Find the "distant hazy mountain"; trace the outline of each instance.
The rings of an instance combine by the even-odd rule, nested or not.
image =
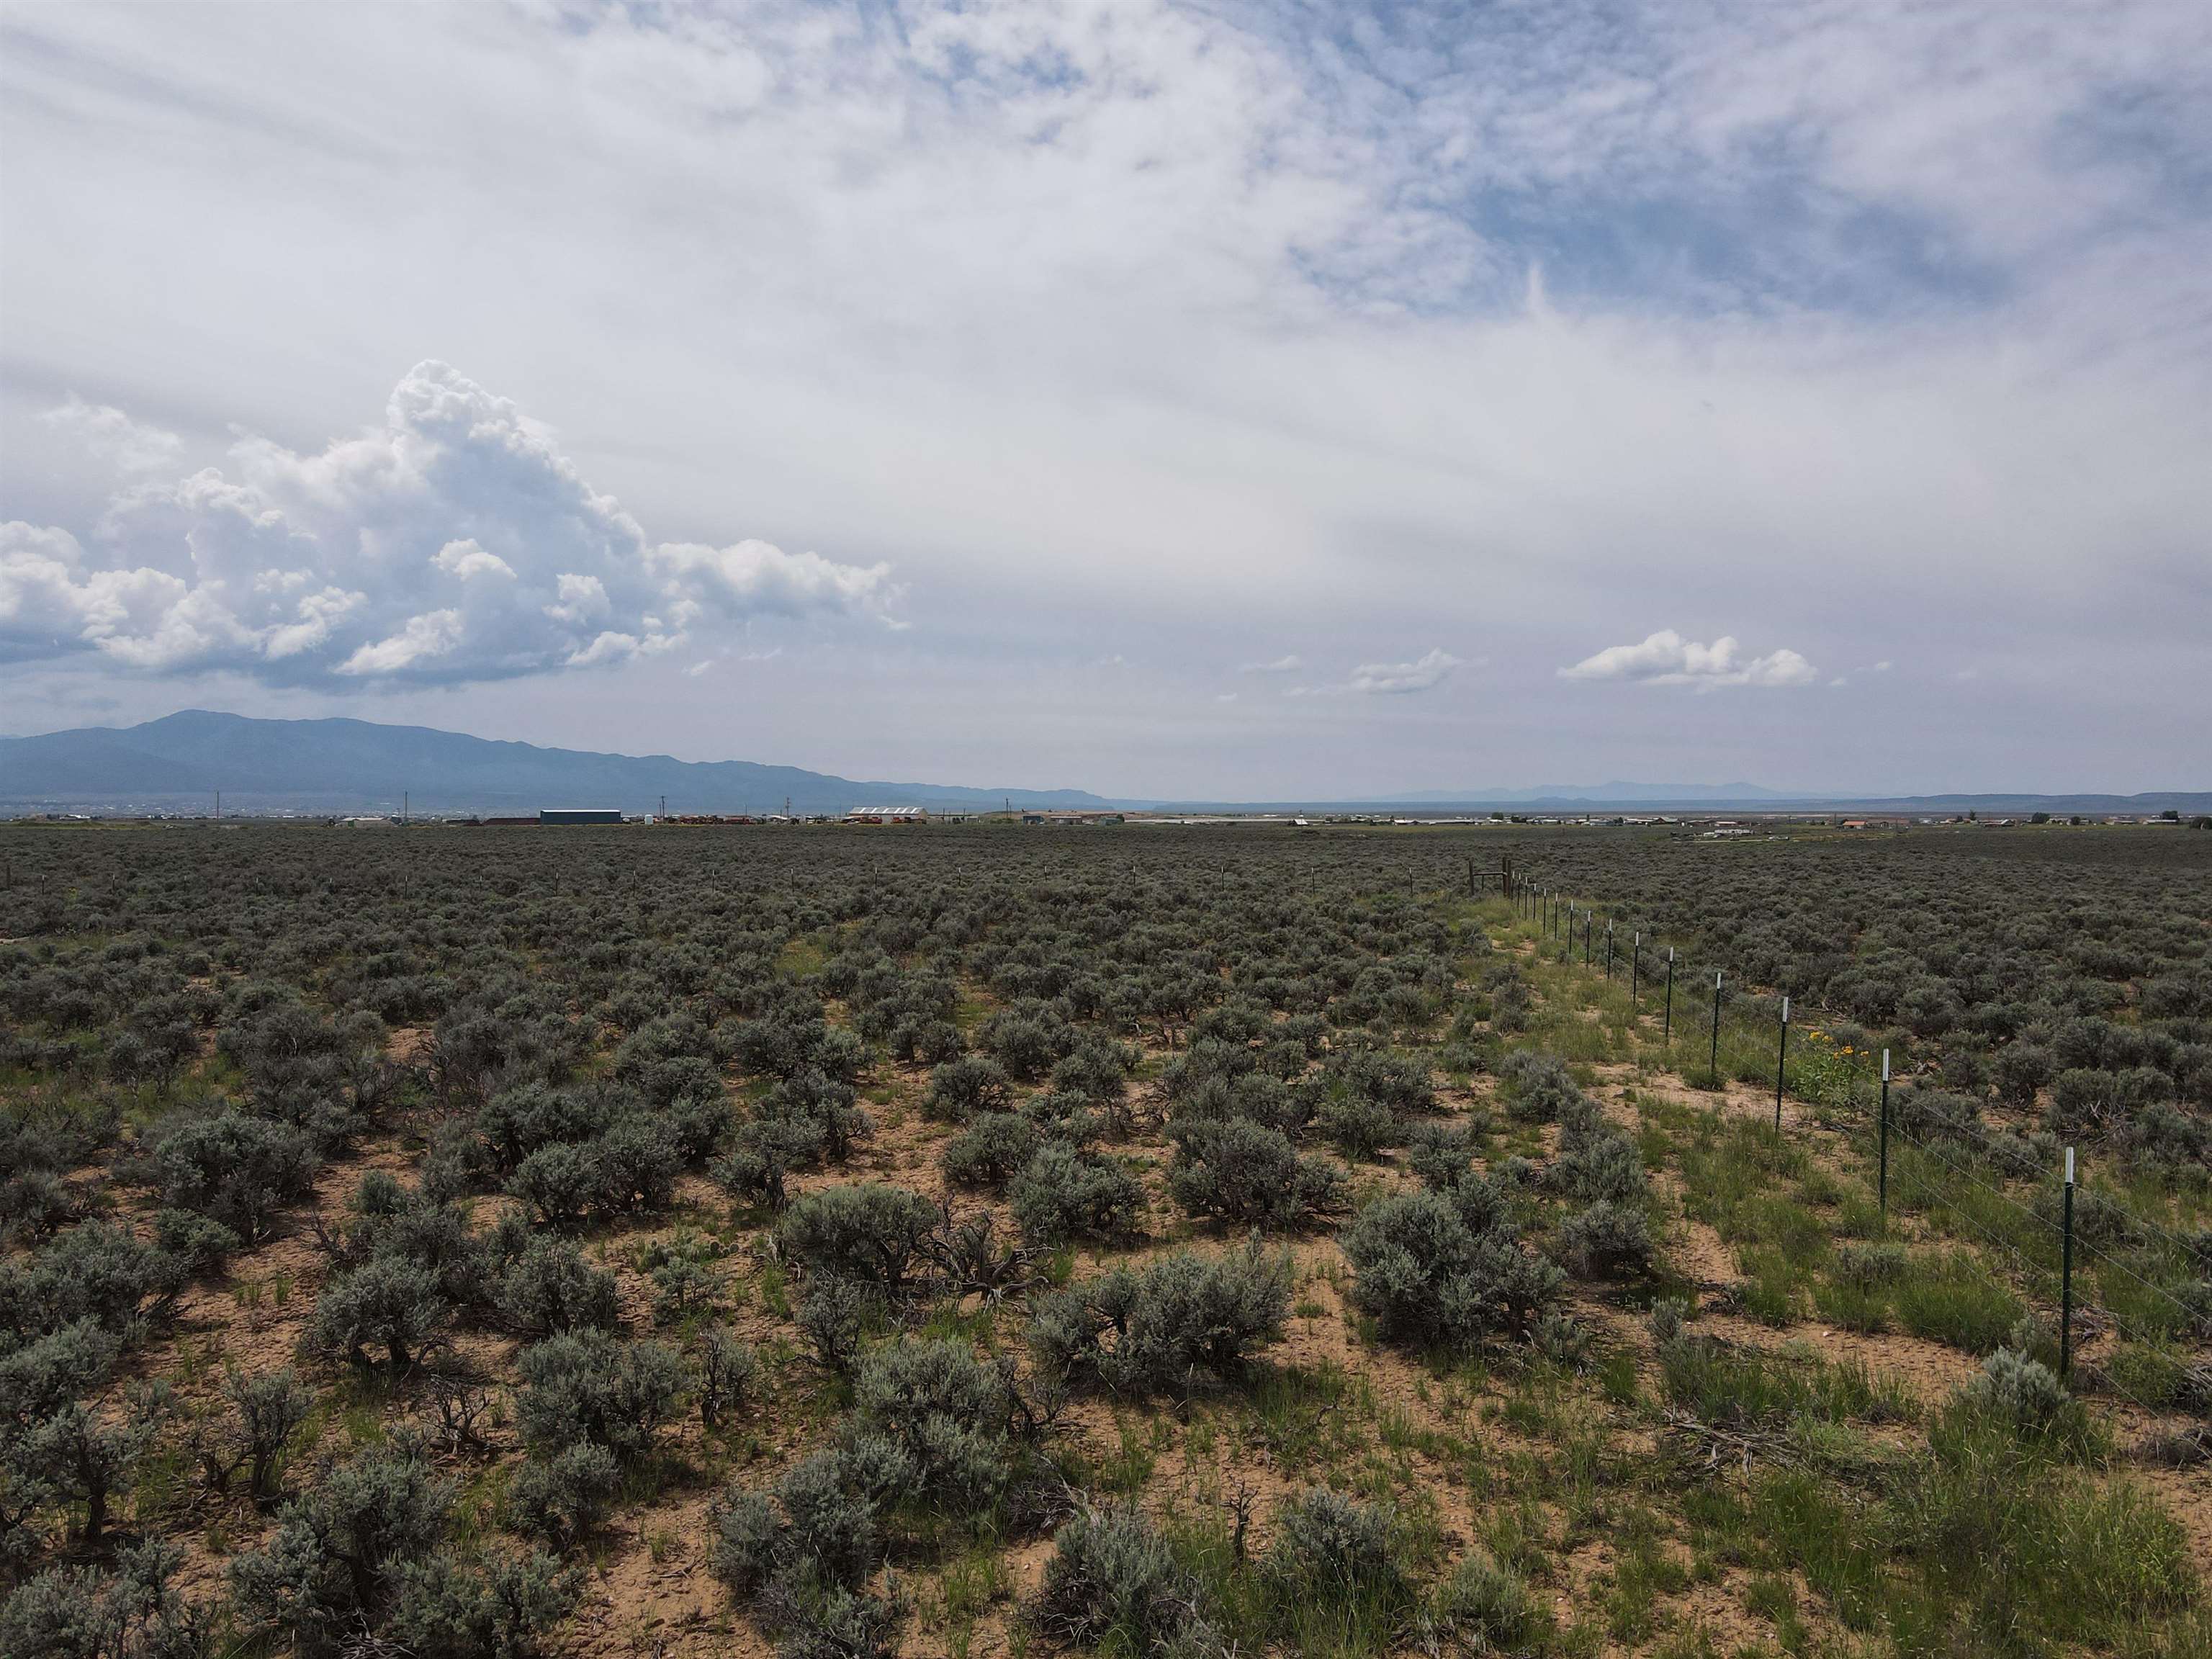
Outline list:
[[[1652,784],[1613,781],[1595,785],[1549,784],[1516,789],[1421,790],[1390,799],[1409,802],[1480,802],[1488,804],[1587,802],[1615,805],[1659,802],[1675,804],[1723,802],[1732,804],[1788,798],[1784,793],[1744,782],[1717,785],[1698,784]]]
[[[1107,803],[1080,790],[1006,789],[902,782],[857,781],[793,768],[744,762],[684,763],[666,756],[632,757],[571,750],[346,719],[265,720],[195,709],[127,728],[88,728],[0,740],[0,804],[162,805],[222,790],[227,808],[289,805],[316,811],[397,807],[405,793],[416,811],[533,811],[542,806],[617,806],[635,813],[653,811],[665,794],[671,813],[779,811],[839,812],[866,805],[991,808],[1011,798],[1017,805],[1097,807]]]
[[[406,795],[416,812],[532,813],[542,806],[614,806],[635,814],[653,811],[664,795],[672,813],[772,811],[833,812],[870,805],[989,809],[1010,799],[1018,805],[1097,808],[1120,805],[1195,808],[1194,801],[1109,801],[1082,790],[997,788],[909,782],[857,781],[793,768],[738,761],[702,763],[578,751],[343,719],[283,720],[190,710],[130,728],[86,728],[0,741],[0,809],[186,810],[209,805],[219,789],[228,810],[394,811]],[[1318,798],[1263,804],[1274,811],[1508,810],[1576,816],[1601,811],[1854,810],[2021,816],[2032,811],[2152,813],[2173,808],[2190,817],[2212,810],[2212,793],[2124,796],[1998,794],[1875,798],[1790,793],[1747,783],[1710,785],[1611,782],[1498,790],[1431,790],[1353,800]],[[1255,810],[1254,802],[1218,801],[1206,809]]]

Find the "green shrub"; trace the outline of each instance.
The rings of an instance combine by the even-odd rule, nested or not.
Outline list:
[[[10,1454],[46,1491],[67,1503],[82,1505],[84,1516],[77,1534],[86,1547],[98,1547],[104,1535],[110,1502],[132,1489],[137,1464],[162,1426],[167,1401],[160,1392],[139,1392],[123,1412],[106,1411],[74,1400],[38,1421]]]
[[[1563,1114],[1584,1099],[1564,1062],[1556,1056],[1534,1049],[1517,1049],[1507,1054],[1496,1069],[1509,1115],[1522,1123],[1536,1124],[1558,1121]]]
[[[1127,1079],[1138,1063],[1136,1052],[1121,1044],[1086,1037],[1053,1066],[1050,1082],[1055,1092],[1073,1096],[1112,1111],[1118,1111]]]
[[[404,1566],[433,1555],[442,1543],[453,1485],[433,1474],[415,1443],[399,1441],[368,1449],[331,1468],[281,1510],[274,1533],[264,1547],[234,1559],[229,1574],[240,1607],[289,1636],[302,1653],[319,1656],[343,1650],[362,1630],[380,1631],[399,1596]]]
[[[900,1341],[869,1353],[854,1371],[853,1431],[860,1441],[886,1443],[890,1451],[872,1449],[869,1460],[880,1468],[888,1455],[899,1500],[938,1516],[957,1518],[973,1528],[987,1522],[1002,1500],[1030,1478],[1035,1455],[1030,1431],[1030,1414],[1013,1383],[1011,1364],[983,1364],[964,1343],[951,1340]]]
[[[309,1196],[320,1161],[310,1136],[289,1124],[236,1112],[181,1121],[158,1139],[151,1153],[155,1182],[163,1204],[210,1218],[249,1244],[262,1240],[276,1210]]]
[[[978,1038],[1012,1079],[1029,1083],[1044,1076],[1074,1044],[1073,1030],[1059,1016],[1042,1006],[1015,1005],[1000,1010],[984,1022],[978,1032]]]
[[[854,1589],[866,1583],[883,1549],[883,1537],[872,1495],[860,1488],[848,1460],[840,1452],[826,1451],[811,1455],[792,1468],[777,1484],[776,1496],[786,1519],[780,1540],[782,1551],[818,1580]]]
[[[2079,1435],[2085,1426],[2082,1412],[2056,1374],[2039,1361],[2008,1347],[1997,1349],[1984,1358],[1983,1370],[1962,1389],[1963,1403],[1978,1416],[2002,1424],[2023,1437],[2052,1438]]]
[[[532,1659],[552,1650],[552,1630],[574,1607],[583,1585],[581,1572],[562,1570],[556,1560],[543,1553],[500,1553],[488,1557],[478,1571],[465,1569],[448,1553],[402,1564],[398,1572],[398,1590],[387,1629],[392,1643],[410,1659]]]
[[[703,1424],[709,1429],[717,1426],[724,1412],[742,1407],[754,1387],[759,1367],[757,1354],[753,1346],[722,1329],[708,1330],[700,1340],[694,1375],[694,1390]]]
[[[238,1466],[247,1470],[249,1494],[258,1503],[276,1497],[280,1463],[293,1433],[307,1420],[313,1398],[288,1368],[249,1377],[235,1370],[227,1374],[223,1391],[236,1419]]]
[[[585,1442],[545,1449],[524,1461],[509,1482],[507,1500],[517,1527],[564,1550],[597,1531],[611,1514],[622,1475],[616,1455],[605,1445]]]
[[[884,1540],[877,1510],[883,1494],[876,1471],[842,1452],[816,1453],[793,1468],[779,1483],[774,1497],[734,1486],[720,1495],[709,1516],[715,1532],[709,1551],[710,1570],[777,1641],[779,1654],[828,1659],[860,1659],[884,1653],[904,1613],[899,1602],[867,1594],[864,1587],[882,1553]]]
[[[453,1310],[441,1294],[436,1276],[427,1269],[394,1256],[379,1255],[328,1280],[317,1299],[307,1336],[312,1347],[326,1357],[343,1359],[365,1369],[372,1364],[369,1349],[383,1348],[393,1370],[407,1370],[423,1345],[448,1325]]]
[[[1346,1158],[1357,1161],[1373,1161],[1384,1147],[1399,1143],[1403,1133],[1400,1115],[1384,1102],[1359,1094],[1347,1093],[1326,1097],[1314,1116],[1314,1127]]]
[[[1543,1626],[1543,1616],[1522,1577],[1510,1568],[1479,1555],[1462,1561],[1435,1595],[1431,1616],[1435,1627],[1466,1650],[1515,1652],[1527,1649]]]
[[[611,1330],[618,1322],[617,1285],[613,1274],[588,1263],[574,1241],[557,1236],[535,1236],[499,1279],[494,1296],[498,1310],[509,1327],[534,1340],[580,1330]]]
[[[1010,1185],[1008,1201],[1023,1235],[1034,1244],[1060,1244],[1076,1240],[1110,1241],[1138,1234],[1145,1206],[1144,1189],[1126,1168],[1109,1158],[1084,1152],[1060,1140],[1046,1143]]]
[[[1649,1194],[1648,1177],[1635,1142],[1600,1118],[1583,1128],[1570,1126],[1562,1131],[1559,1153],[1547,1170],[1547,1184],[1564,1195],[1589,1203],[1603,1202],[1640,1208]]]
[[[823,1158],[834,1161],[847,1158],[854,1141],[872,1132],[872,1122],[848,1084],[829,1078],[818,1071],[806,1069],[778,1083],[755,1108],[755,1122],[785,1122],[797,1127],[800,1133],[811,1139],[818,1138]]]
[[[228,1258],[241,1248],[242,1241],[228,1227],[209,1217],[182,1209],[166,1208],[156,1212],[154,1245],[184,1274],[196,1279],[218,1270]]]
[[[832,1275],[819,1275],[809,1281],[795,1321],[823,1367],[842,1376],[855,1370],[871,1337],[886,1325],[889,1309],[883,1293],[874,1286]]]
[[[1346,1185],[1342,1174],[1322,1158],[1300,1156],[1280,1132],[1242,1118],[1176,1126],[1176,1157],[1167,1180],[1170,1195],[1194,1215],[1243,1226],[1295,1227],[1310,1221],[1340,1206]]]
[[[562,1334],[524,1349],[516,1364],[523,1384],[515,1396],[515,1420],[526,1445],[547,1454],[586,1443],[605,1448],[624,1462],[649,1451],[660,1425],[671,1418],[683,1397],[684,1371],[676,1352],[657,1342],[623,1340],[599,1331]]]
[[[723,1283],[713,1266],[722,1255],[722,1245],[716,1240],[684,1229],[671,1237],[653,1240],[637,1253],[636,1266],[649,1278],[653,1288],[653,1317],[657,1326],[672,1326],[713,1310],[720,1304]]]
[[[1371,1050],[1355,1050],[1331,1066],[1334,1077],[1349,1094],[1382,1104],[1395,1114],[1424,1114],[1435,1109],[1434,1091],[1426,1061],[1416,1056]]]
[[[1139,1656],[1196,1654],[1215,1650],[1219,1644],[1201,1607],[1201,1587],[1137,1510],[1083,1510],[1057,1529],[1031,1618],[1049,1638],[1063,1646]]]
[[[1189,1391],[1201,1381],[1229,1382],[1240,1376],[1253,1350],[1280,1340],[1288,1304],[1291,1277],[1288,1257],[1267,1257],[1255,1243],[1232,1255],[1210,1259],[1187,1253],[1167,1256],[1137,1271],[1120,1269],[1071,1290],[1041,1298],[1033,1317],[1032,1342],[1041,1370],[1055,1377],[1088,1377],[1119,1392]]]
[[[1562,1221],[1558,1234],[1559,1253],[1578,1274],[1587,1277],[1608,1276],[1624,1272],[1642,1271],[1649,1266],[1653,1246],[1644,1211],[1606,1199],[1601,1199]]]
[[[1407,1620],[1415,1596],[1394,1534],[1395,1515],[1388,1507],[1358,1502],[1325,1488],[1316,1488],[1285,1503],[1275,1513],[1276,1536],[1264,1565],[1293,1630],[1317,1623],[1326,1629],[1387,1639]]]
[[[541,1146],[524,1158],[507,1181],[505,1192],[528,1207],[542,1225],[550,1228],[568,1228],[580,1224],[597,1207],[602,1188],[602,1170],[597,1150],[591,1145],[563,1141]]]
[[[978,1114],[1004,1111],[1007,1104],[1012,1084],[1006,1071],[997,1060],[983,1056],[964,1056],[949,1060],[933,1069],[923,1108],[932,1116],[963,1123]]]
[[[960,1185],[1002,1189],[1025,1165],[1041,1146],[1044,1135],[1038,1127],[1019,1114],[1002,1111],[980,1113],[965,1131],[947,1141],[941,1154],[940,1164],[948,1180]]]
[[[53,1659],[204,1659],[219,1650],[210,1607],[186,1604],[170,1582],[182,1561],[181,1551],[163,1540],[151,1540],[118,1551],[115,1571],[91,1566],[55,1566],[30,1577],[0,1603],[0,1654]]]
[[[1424,1124],[1414,1129],[1407,1140],[1407,1164],[1427,1186],[1441,1192],[1450,1192],[1474,1176],[1473,1161],[1480,1146],[1480,1135],[1470,1124]]]
[[[827,1188],[793,1202],[778,1224],[775,1236],[781,1253],[811,1275],[834,1277],[870,1285],[889,1296],[903,1289],[920,1249],[939,1219],[939,1208],[915,1191],[893,1185],[871,1182]]]
[[[17,1334],[51,1333],[88,1319],[116,1334],[130,1333],[165,1314],[188,1279],[184,1264],[118,1223],[90,1219],[59,1231],[27,1259],[0,1262],[0,1329]]]
[[[1354,1271],[1352,1302],[1374,1320],[1384,1338],[1419,1346],[1468,1347],[1495,1333],[1526,1334],[1559,1293],[1564,1279],[1558,1268],[1528,1253],[1503,1218],[1479,1216],[1486,1224],[1478,1231],[1453,1198],[1427,1191],[1381,1199],[1359,1213],[1341,1236],[1342,1248]]]
[[[781,1210],[787,1201],[787,1179],[791,1173],[817,1166],[825,1156],[826,1139],[821,1124],[807,1118],[756,1118],[738,1126],[729,1152],[713,1166],[713,1176],[742,1203],[762,1202]]]

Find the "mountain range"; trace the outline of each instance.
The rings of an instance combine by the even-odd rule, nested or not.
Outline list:
[[[673,814],[767,812],[840,813],[868,805],[990,811],[1007,803],[1030,808],[1198,807],[1200,803],[1109,799],[1086,791],[856,781],[793,767],[742,761],[702,763],[575,750],[348,719],[270,720],[191,709],[127,728],[92,727],[0,739],[0,810],[196,810],[222,792],[226,810],[331,812],[398,810],[404,800],[417,812],[531,813],[544,806],[615,806],[634,814],[655,811],[664,798]],[[2202,813],[2212,811],[2212,792],[2114,795],[1961,794],[1877,798],[1781,792],[1745,781],[1715,785],[1613,783],[1411,792],[1383,798],[1203,803],[1205,809],[1371,811],[1382,809],[1538,811],[1869,810],[1932,813]]]
[[[348,719],[269,720],[191,709],[128,728],[85,728],[0,740],[0,802],[10,805],[167,805],[223,793],[226,810],[288,806],[307,810],[398,809],[404,799],[417,811],[532,812],[545,806],[600,806],[651,812],[665,795],[671,813],[770,812],[843,812],[860,805],[994,809],[1008,799],[1024,806],[1101,807],[1107,803],[1081,790],[985,788],[911,782],[854,781],[791,767],[736,761],[690,763],[665,755],[635,757],[580,751]]]

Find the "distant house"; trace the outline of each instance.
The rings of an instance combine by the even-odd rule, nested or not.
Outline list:
[[[620,824],[624,821],[621,810],[615,808],[567,808],[563,809],[540,809],[537,821],[541,825],[578,825]]]
[[[846,822],[865,823],[917,823],[927,822],[929,815],[927,810],[917,806],[862,806],[851,809],[845,816]]]

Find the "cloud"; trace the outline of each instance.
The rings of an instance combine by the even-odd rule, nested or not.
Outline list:
[[[181,442],[174,433],[132,421],[123,410],[106,404],[90,404],[72,392],[63,404],[42,412],[40,422],[81,442],[95,457],[112,463],[127,474],[155,473],[175,468],[181,454]]]
[[[483,550],[472,539],[463,538],[447,543],[434,557],[433,562],[441,569],[465,580],[477,575],[494,575],[513,580],[516,573],[503,559]]]
[[[1147,683],[1202,702],[1233,666],[1332,638],[1373,641],[1239,687],[1268,695],[1441,639],[1498,638],[1498,678],[1540,700],[1483,736],[1498,781],[1545,775],[1559,750],[1606,772],[1671,754],[1680,777],[1776,765],[1932,788],[2036,778],[2148,787],[2212,768],[2212,725],[2185,714],[2212,617],[2204,556],[2212,252],[2212,11],[2184,0],[2111,0],[2094,8],[1640,1],[1537,7],[811,5],[771,0],[744,7],[270,8],[228,33],[195,8],[14,8],[4,115],[9,191],[9,368],[0,400],[0,515],[75,531],[88,613],[35,583],[72,665],[0,679],[15,723],[102,673],[158,713],[139,660],[196,649],[232,660],[222,614],[165,605],[158,574],[198,585],[192,565],[95,531],[113,469],[46,467],[38,411],[70,388],[197,437],[237,419],[308,453],[371,417],[399,368],[449,341],[561,431],[565,452],[661,539],[726,546],[755,533],[860,567],[895,557],[926,649],[884,638],[873,665],[748,706],[749,744],[878,777],[924,732],[945,764],[1016,777],[1047,754],[1078,781],[1159,794],[1403,786],[1436,760],[1423,722],[1346,721],[1336,748],[1300,721],[1227,745],[1162,740],[1155,707],[1103,675],[1073,675],[1054,698],[1005,698],[1002,668],[1086,662],[1110,638],[1143,641]],[[469,638],[398,678],[518,659],[570,682],[487,693],[471,712],[541,739],[727,751],[722,701],[665,697],[671,675],[567,674],[602,635],[688,636],[671,669],[720,649],[722,576],[636,597],[586,558],[534,559],[465,523],[428,528],[411,557],[467,538],[509,566],[401,592],[356,560],[292,561],[244,501],[224,534],[275,544],[262,569],[321,574],[278,605],[270,674],[358,686],[335,667],[437,610],[462,610]],[[1778,554],[1852,600],[1822,610],[1816,646],[1868,698],[1929,675],[1967,637],[1997,698],[1967,722],[1864,724],[1785,763],[1740,728],[1624,722],[1554,670],[1726,593],[1738,639],[1808,645],[1803,586],[1773,580]],[[562,573],[601,575],[611,608],[572,626],[543,617]],[[265,621],[228,587],[221,607],[256,634]],[[479,608],[521,618],[495,646]]]
[[[401,631],[382,641],[362,647],[337,668],[338,673],[367,676],[394,674],[424,662],[447,656],[459,645],[466,629],[461,611],[447,609],[409,618]]]
[[[1640,643],[1607,647],[1558,672],[1562,678],[1626,681],[1663,685],[1788,687],[1814,684],[1819,672],[1798,652],[1784,647],[1747,660],[1740,657],[1738,642],[1731,636],[1722,636],[1708,645],[1689,641],[1670,629],[1650,633]]]
[[[1294,672],[1303,667],[1303,659],[1296,654],[1286,654],[1271,661],[1261,662],[1248,662],[1239,665],[1237,672],[1243,674],[1281,675]]]
[[[1440,684],[1463,660],[1439,648],[1433,648],[1412,663],[1360,665],[1353,670],[1348,689],[1360,694],[1401,695],[1426,691]]]
[[[1439,648],[1433,648],[1414,661],[1398,663],[1371,663],[1357,665],[1344,682],[1317,685],[1294,686],[1285,690],[1285,697],[1330,696],[1353,695],[1407,695],[1428,691],[1441,684],[1456,667],[1463,665],[1463,659]]]
[[[155,674],[234,670],[272,684],[336,689],[369,683],[466,684],[604,665],[677,648],[699,629],[758,618],[869,617],[896,626],[888,565],[856,566],[748,538],[723,546],[653,542],[613,498],[593,490],[538,422],[442,363],[422,362],[394,387],[381,427],[303,455],[262,437],[244,436],[229,451],[235,477],[212,468],[161,482],[155,475],[177,459],[174,438],[135,424],[118,410],[73,398],[44,417],[134,475],[99,522],[97,557],[66,530],[14,521],[0,529],[0,660],[20,662],[91,653],[121,668]]]

